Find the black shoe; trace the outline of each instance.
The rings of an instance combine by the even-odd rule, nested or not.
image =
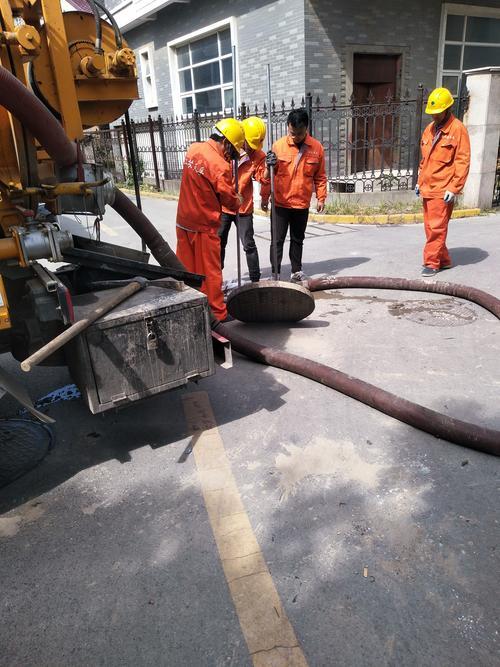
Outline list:
[[[451,263],[446,265],[441,265],[440,267],[440,271],[449,269],[453,268],[453,265]]]
[[[440,270],[441,269],[431,268],[433,267],[424,266],[421,273],[422,277],[432,277],[438,274]]]

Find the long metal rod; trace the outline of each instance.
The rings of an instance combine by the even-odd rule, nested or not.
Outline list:
[[[241,287],[241,248],[239,222],[239,209],[236,213],[235,220],[237,243],[237,265],[238,287]],[[238,114],[237,91],[237,85],[236,74],[237,70],[236,63],[236,47],[234,44],[232,48],[233,58],[233,105],[234,117],[237,118]],[[239,157],[233,161],[233,166],[234,182],[236,193],[239,194],[239,176],[238,172],[239,168]]]
[[[271,214],[271,229],[272,243],[273,263],[274,267],[273,276],[275,281],[279,281],[277,242],[276,216],[275,203],[275,179],[274,166],[269,166],[270,184]],[[272,106],[271,77],[270,64],[267,64],[268,92],[268,113],[267,117],[268,125],[268,144],[269,150],[272,150],[273,140],[273,136],[271,116]]]
[[[132,173],[133,177],[136,202],[137,208],[142,212],[142,203],[141,199],[139,177],[137,169],[137,161],[138,157],[135,150],[135,144],[133,140],[130,118],[128,110],[124,114],[125,118],[125,122],[127,138],[131,160]],[[146,243],[141,238],[141,247],[143,252],[146,252]]]
[[[23,371],[28,372],[35,366],[48,357],[90,326],[95,321],[141,289],[147,284],[145,280],[140,282],[137,279],[128,285],[113,292],[112,295],[93,310],[83,319],[76,322],[52,340],[30,356],[21,363],[21,367]]]

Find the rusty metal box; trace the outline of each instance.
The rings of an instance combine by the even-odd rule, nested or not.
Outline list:
[[[184,384],[189,380],[209,376],[215,372],[207,298],[198,291],[188,288],[181,291],[153,286],[149,286],[128,299],[98,320],[67,346],[67,358],[70,371],[92,413],[97,413],[128,404]],[[111,293],[107,290],[100,292],[74,297],[75,318],[80,320]]]

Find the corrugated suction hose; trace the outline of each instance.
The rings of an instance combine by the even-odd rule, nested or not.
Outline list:
[[[61,124],[40,100],[10,72],[0,65],[0,105],[4,106],[38,141],[58,166],[62,168],[74,165],[78,159],[78,155],[76,143],[70,140],[65,133]],[[122,192],[116,189],[114,208],[144,241],[157,261],[162,266],[186,270],[166,241],[149,220]]]
[[[240,335],[227,325],[219,325],[217,330],[229,340],[235,350],[256,361],[301,375],[338,391],[401,421],[442,439],[473,449],[497,456],[500,455],[500,431],[482,427],[452,418],[397,396],[380,388],[320,363],[286,352],[254,342]],[[500,300],[492,295],[474,288],[450,283],[378,277],[335,277],[309,280],[307,286],[312,291],[349,288],[380,289],[432,292],[461,298],[474,302],[490,311],[500,320]]]

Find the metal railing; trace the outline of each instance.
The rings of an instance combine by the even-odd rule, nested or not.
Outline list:
[[[383,102],[376,101],[370,92],[365,100],[352,97],[348,105],[338,105],[334,95],[327,105],[307,94],[298,106],[292,100],[290,105],[273,103],[270,114],[274,137],[286,135],[288,114],[293,108],[303,107],[308,111],[310,119],[310,133],[324,145],[327,176],[330,192],[368,192],[411,189],[415,186],[420,154],[420,139],[426,120],[423,112],[428,92],[420,85],[414,98],[393,99],[389,90]],[[139,176],[158,190],[162,189],[165,181],[180,179],[185,153],[192,142],[205,140],[210,136],[213,126],[224,114],[202,115],[196,112],[186,117],[156,118],[149,117],[144,121],[132,121],[132,138]],[[118,181],[131,181],[130,161],[131,153],[126,141],[125,125],[123,121],[118,127],[86,133],[84,144],[86,159],[104,163]],[[266,104],[250,109],[243,103],[239,109],[238,118],[257,115],[267,122],[269,113]],[[455,113],[461,118],[468,102],[467,92],[464,88],[464,93],[457,99]]]

